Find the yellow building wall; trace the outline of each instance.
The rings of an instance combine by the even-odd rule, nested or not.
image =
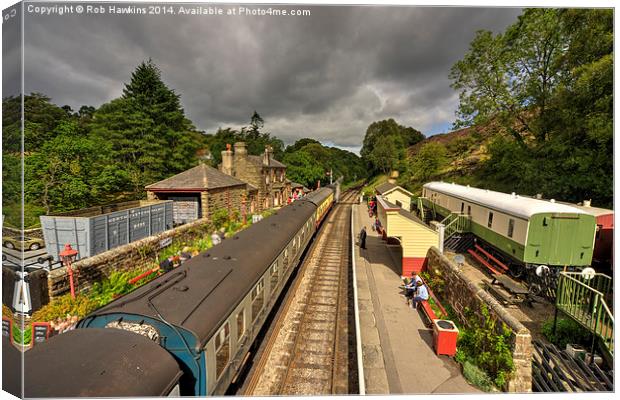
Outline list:
[[[402,208],[407,211],[411,211],[411,198],[409,195],[398,188],[396,188],[391,192],[383,196],[386,200],[393,204],[397,204],[397,201],[402,204]]]
[[[438,233],[422,224],[411,220],[395,212],[387,212],[387,236],[396,237],[400,239],[403,252],[403,257],[426,257],[427,251],[433,246],[438,246],[438,241],[439,237]]]

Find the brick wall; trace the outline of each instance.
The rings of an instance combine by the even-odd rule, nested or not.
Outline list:
[[[483,319],[480,309],[483,304],[487,306],[490,316],[496,320],[504,322],[512,332],[512,351],[515,370],[511,378],[504,389],[509,392],[532,392],[532,372],[531,365],[532,349],[531,336],[529,330],[508,312],[499,302],[483,289],[460,272],[457,266],[439,252],[437,248],[433,247],[428,252],[428,271],[431,276],[440,274],[445,283],[443,296],[441,300],[449,303],[457,315],[461,324],[467,325],[467,319],[465,315],[465,308],[476,313]],[[497,324],[500,330],[502,324]]]
[[[205,219],[200,219],[193,222],[129,244],[121,246],[85,259],[80,260],[73,264],[73,269],[79,271],[77,291],[87,290],[95,282],[100,281],[114,271],[121,270],[129,270],[144,267],[157,262],[158,254],[161,250],[159,245],[162,240],[170,238],[174,241],[190,241],[210,234],[214,229],[212,224]],[[48,276],[48,287],[50,300],[70,291],[68,275],[65,266],[51,271]]]

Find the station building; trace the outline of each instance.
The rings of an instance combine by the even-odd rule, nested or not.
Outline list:
[[[211,219],[215,211],[219,209],[226,209],[230,212],[237,211],[241,214],[246,213],[253,213],[257,209],[258,188],[236,178],[221,172],[216,169],[202,163],[197,166],[168,178],[145,187],[148,200],[173,200],[173,211],[175,223],[186,223],[201,218]]]
[[[222,152],[222,163],[218,166],[221,172],[247,183],[257,188],[257,211],[261,211],[265,209],[282,206],[287,204],[288,197],[291,196],[291,181],[286,178],[286,166],[274,158],[271,146],[266,146],[263,154],[259,156],[253,155],[248,155],[245,142],[238,142],[234,144],[234,153],[228,144],[227,149]]]
[[[402,249],[401,275],[409,276],[412,271],[420,272],[426,269],[427,261],[427,253],[431,246],[439,247],[440,234],[410,212],[410,204],[413,195],[404,189],[391,183],[386,183],[376,188],[377,194],[377,217],[380,223],[380,232],[388,244],[399,244]],[[392,199],[399,198],[400,205],[393,203],[385,198],[385,193],[392,194]],[[411,197],[404,198],[400,196],[404,193],[409,193]]]

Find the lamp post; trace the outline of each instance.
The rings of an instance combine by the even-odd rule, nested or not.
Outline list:
[[[71,264],[77,255],[79,251],[72,249],[71,244],[66,244],[64,250],[61,252],[59,254],[63,263],[66,267],[68,271],[69,275],[71,296],[75,300],[75,287],[74,283],[73,272]]]

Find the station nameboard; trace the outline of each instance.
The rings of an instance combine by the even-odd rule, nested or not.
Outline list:
[[[50,330],[50,324],[46,322],[33,322],[32,325],[32,335],[31,346],[36,346],[34,345],[40,344],[44,342],[49,338]]]
[[[12,343],[12,320],[9,319],[3,316],[2,321],[2,335],[8,337]]]

